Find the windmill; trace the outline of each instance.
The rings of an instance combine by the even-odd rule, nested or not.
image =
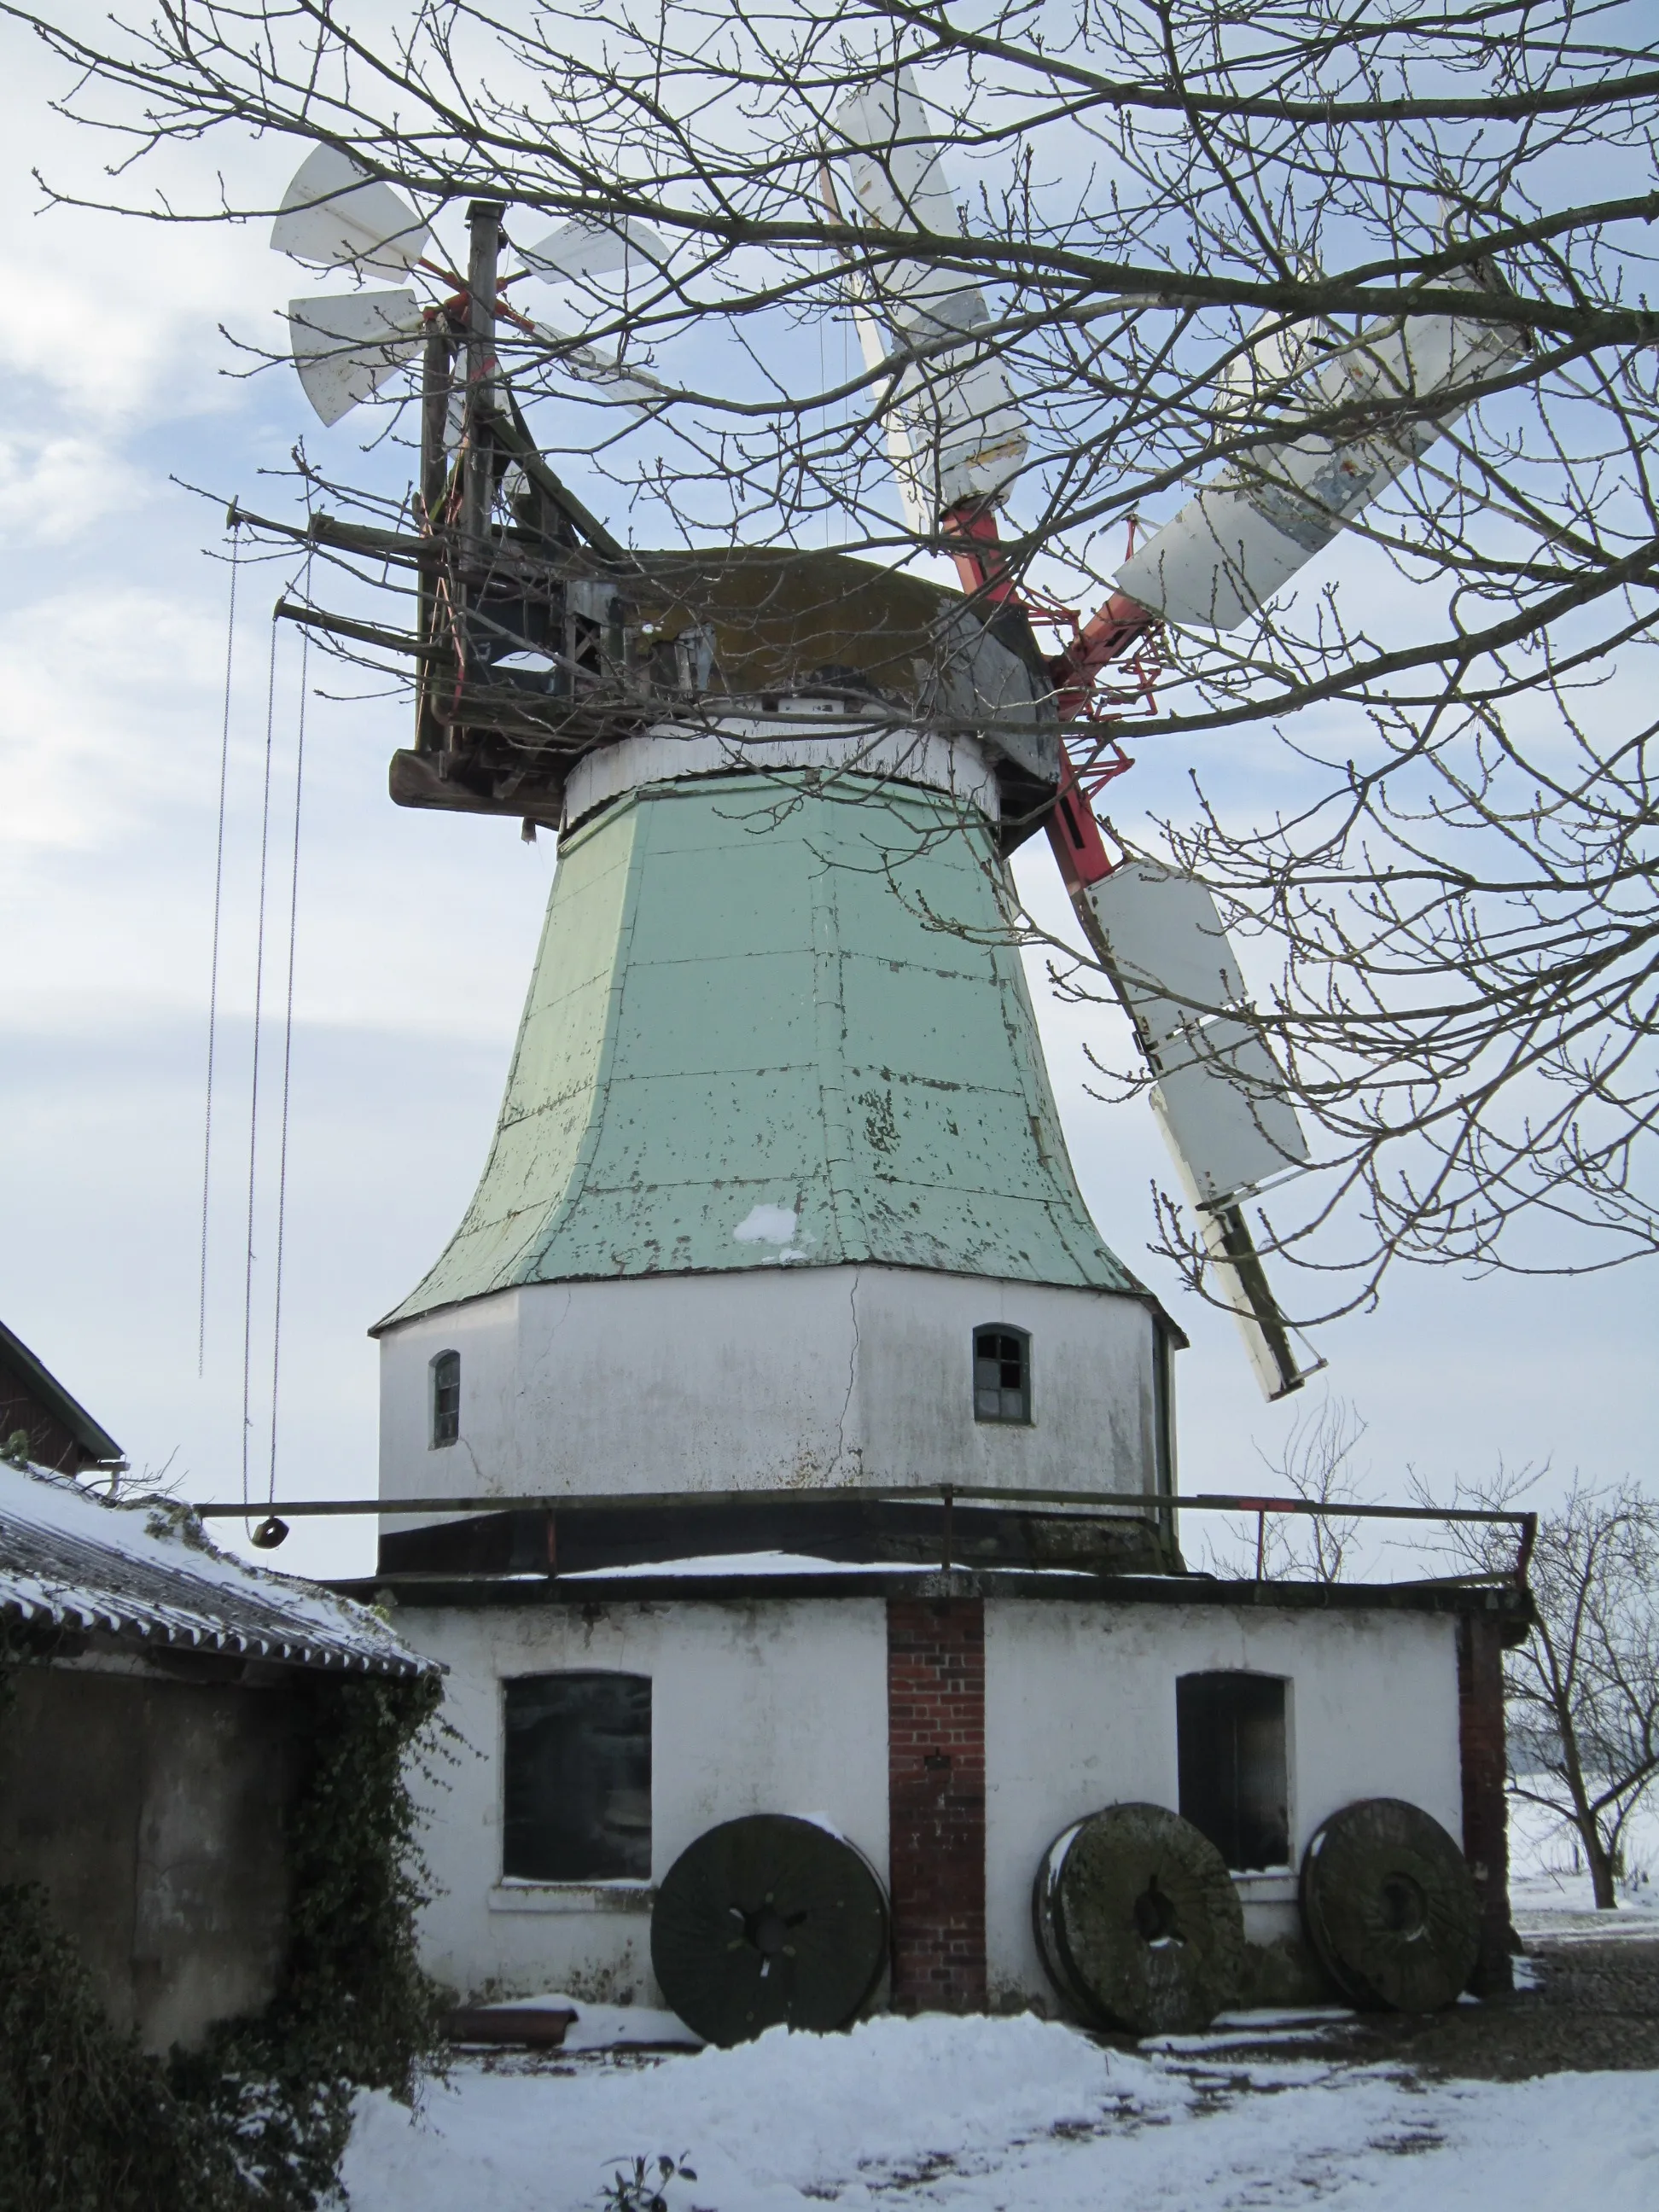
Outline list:
[[[390,766],[395,800],[557,826],[560,857],[501,1114],[471,1204],[433,1267],[382,1322],[379,1589],[446,1667],[455,1723],[477,1750],[425,1836],[439,1891],[422,1954],[456,1987],[592,1987],[667,1999],[711,2039],[846,2022],[889,1971],[894,2006],[982,2009],[994,1990],[1046,2003],[1030,1911],[1034,1869],[1062,1976],[1065,1852],[1103,1790],[1132,1815],[1126,1925],[1166,1995],[1168,1887],[1242,1941],[1230,1866],[1277,1869],[1291,1856],[1285,1712],[1340,1717],[1340,1744],[1297,1739],[1297,1799],[1351,1789],[1357,1754],[1395,1784],[1401,1703],[1423,1699],[1423,1624],[1394,1591],[1363,1638],[1330,1609],[1185,1574],[1176,1542],[1172,1320],[1104,1243],[1072,1175],[1019,954],[1006,933],[1000,862],[1043,821],[1158,1075],[1158,1101],[1270,1389],[1294,1389],[1301,1373],[1242,1223],[1241,1196],[1306,1156],[1207,893],[1184,876],[1109,860],[1060,735],[1194,562],[1229,577],[1256,557],[1212,488],[1201,529],[1162,541],[1057,663],[1045,659],[997,544],[993,513],[1021,466],[1026,433],[974,291],[900,264],[860,301],[861,342],[884,362],[896,337],[894,459],[908,511],[957,547],[965,592],[830,551],[624,549],[546,465],[499,357],[507,341],[648,409],[664,389],[580,335],[550,335],[515,301],[538,271],[596,282],[661,256],[637,227],[567,226],[508,265],[501,206],[472,206],[464,279],[398,196],[334,159],[296,179],[276,241],[361,284],[292,310],[295,358],[318,412],[337,419],[408,367],[418,371],[422,453],[410,528],[260,526],[413,580],[414,627],[403,631],[295,605],[281,612],[415,665],[416,730]],[[951,213],[936,164],[910,164],[905,82],[849,121],[869,158],[851,184],[879,221]],[[1238,1778],[1246,1735],[1270,1828],[1224,1864],[1183,1778]],[[1405,1787],[1443,1804],[1460,1694],[1451,1638],[1439,1633],[1437,1699]],[[1201,2024],[1181,2012],[1131,2010],[1139,2027]],[[734,1573],[732,1554],[787,1555]]]
[[[1308,1374],[1267,1279],[1243,1208],[1248,1200],[1309,1164],[1310,1153],[1279,1070],[1252,1019],[1243,975],[1211,893],[1198,879],[1150,861],[1109,855],[1087,796],[1129,764],[1113,739],[1110,760],[1076,767],[1061,743],[1060,787],[1045,825],[1081,928],[1113,985],[1153,1077],[1151,1103],[1206,1245],[1209,1266],[1268,1399],[1297,1389]],[[1202,489],[1122,565],[1108,602],[1048,664],[1065,726],[1084,719],[1097,678],[1169,623],[1226,632],[1247,622],[1437,441],[1447,425],[1427,414],[1401,428],[1347,438],[1316,434],[1288,439]],[[935,265],[895,260],[871,270],[854,314],[869,368],[927,349],[926,368],[911,357],[897,374],[886,414],[890,449],[911,530],[951,551],[970,599],[1016,609],[1024,602],[1000,554],[995,515],[1026,455],[1023,423],[1003,365],[975,333],[991,324],[982,295]],[[1426,401],[1501,369],[1520,349],[1514,332],[1443,316],[1385,326],[1316,352],[1309,336],[1267,316],[1257,343],[1230,369],[1235,398],[1255,403],[1295,386],[1310,414],[1408,393]],[[844,168],[862,218],[882,231],[961,234],[932,125],[907,69],[850,94],[833,118]],[[824,196],[837,214],[834,182],[826,163]]]
[[[392,758],[391,796],[406,805],[503,814],[557,827],[572,775],[593,751],[664,723],[707,729],[745,701],[784,728],[829,714],[854,714],[875,747],[920,722],[977,730],[1000,799],[1002,854],[1043,822],[1084,933],[1113,983],[1154,1079],[1151,1103],[1203,1234],[1212,1272],[1269,1398],[1298,1389],[1310,1370],[1273,1297],[1243,1212],[1247,1200],[1309,1164],[1309,1146],[1257,1023],[1212,893],[1189,874],[1108,854],[1088,794],[1129,763],[1091,712],[1097,679],[1170,622],[1224,630],[1247,620],[1441,434],[1428,415],[1399,434],[1294,437],[1204,488],[1122,566],[1107,603],[1058,654],[1044,657],[998,543],[995,517],[1026,459],[1025,426],[1002,362],[975,334],[990,325],[984,296],[945,269],[899,259],[872,266],[851,311],[869,367],[899,362],[884,418],[898,488],[912,530],[951,550],[967,599],[828,555],[625,552],[541,457],[497,353],[503,334],[618,401],[648,406],[667,388],[582,338],[532,320],[508,296],[525,278],[590,280],[664,264],[666,249],[641,222],[568,222],[520,252],[521,268],[502,277],[503,208],[472,206],[465,278],[438,258],[431,230],[398,194],[332,149],[319,146],[295,174],[273,228],[272,246],[313,268],[352,273],[360,289],[292,302],[294,360],[312,405],[331,424],[419,359],[422,434],[418,533],[386,532],[318,516],[312,539],[416,572],[417,621],[410,634],[286,604],[279,611],[364,645],[407,653],[417,665],[416,742]],[[1442,318],[1370,333],[1319,354],[1274,328],[1234,372],[1247,395],[1299,381],[1317,410],[1379,390],[1430,398],[1502,364],[1513,337]],[[903,70],[853,94],[837,111],[822,189],[833,209],[840,179],[872,227],[951,237],[960,227],[925,107]],[[365,276],[422,278],[439,296],[361,289]],[[1060,732],[1083,726],[1089,751],[1074,764]]]

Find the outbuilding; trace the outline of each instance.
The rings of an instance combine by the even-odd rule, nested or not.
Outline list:
[[[304,1583],[256,1569],[216,1550],[186,1508],[161,1500],[105,1501],[70,1480],[6,1462],[0,1475],[0,1885],[39,1884],[56,1924],[71,1937],[111,2021],[155,2051],[199,2044],[217,2023],[259,2013],[279,1987],[289,1946],[289,1815],[306,1782],[319,1711],[347,1680],[407,1680],[438,1671],[366,1608]]]

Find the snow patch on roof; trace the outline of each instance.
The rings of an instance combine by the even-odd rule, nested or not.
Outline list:
[[[408,1648],[374,1612],[308,1583],[259,1568],[217,1549],[186,1505],[148,1498],[127,1503],[101,1499],[66,1478],[0,1463],[0,1611],[28,1620],[303,1666],[407,1676],[431,1670],[432,1662]]]

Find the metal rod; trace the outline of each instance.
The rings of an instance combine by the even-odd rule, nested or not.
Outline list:
[[[1322,1518],[1375,1518],[1505,1525],[1535,1532],[1537,1516],[1519,1511],[1410,1505],[1327,1504],[1297,1499],[1210,1493],[1183,1497],[1164,1493],[1029,1489],[954,1485],[840,1486],[807,1493],[768,1490],[623,1494],[574,1493],[280,1501],[283,1516],[495,1513],[511,1511],[589,1510],[635,1510],[855,1500],[897,1504],[1000,1502],[1005,1504],[1057,1504],[1146,1519],[1166,1511],[1284,1512]],[[209,1501],[191,1507],[202,1517],[235,1517],[246,1510],[242,1503]]]

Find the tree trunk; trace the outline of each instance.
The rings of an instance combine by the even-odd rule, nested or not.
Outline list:
[[[1595,1908],[1599,1911],[1613,1911],[1617,1905],[1613,1856],[1607,1850],[1592,1820],[1581,1831],[1592,1881]]]

